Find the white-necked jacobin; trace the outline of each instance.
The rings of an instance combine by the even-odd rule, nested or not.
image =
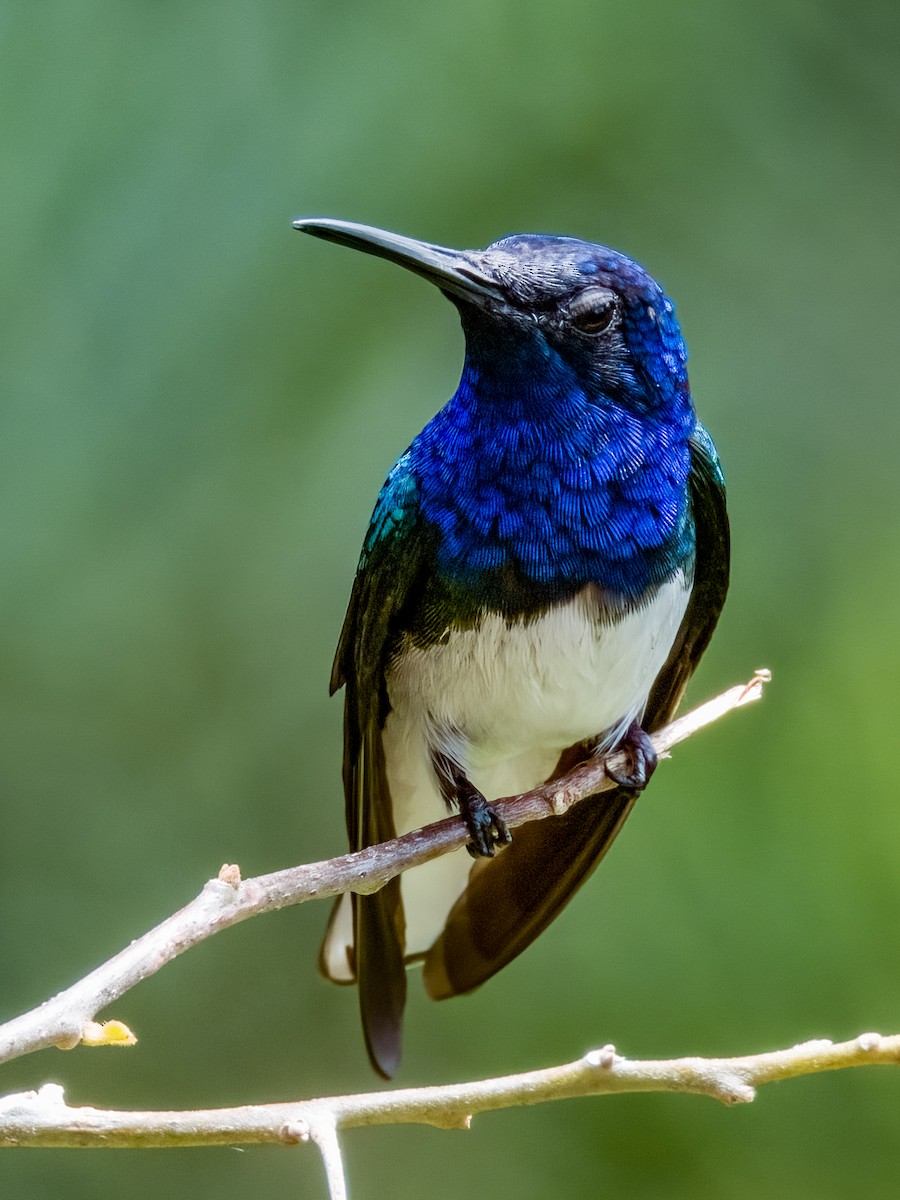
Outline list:
[[[334,662],[331,691],[345,687],[344,786],[349,839],[356,850],[437,820],[457,804],[470,832],[469,848],[408,871],[375,894],[341,897],[328,927],[319,966],[335,982],[358,982],[364,1035],[372,1064],[388,1078],[398,1066],[406,990],[405,963],[424,959],[424,985],[434,999],[470,992],[514,958],[550,923],[603,857],[656,764],[648,732],[669,721],[716,624],[728,588],[729,540],[724,484],[714,445],[692,410],[685,347],[671,301],[641,266],[619,252],[570,237],[514,234],[478,251],[456,251],[346,221],[305,217],[293,223],[298,230],[388,259],[433,282],[458,309],[467,345],[459,388],[392,468],[375,505]],[[629,768],[614,779],[619,786],[554,817],[519,828],[513,840],[489,801],[529,790],[581,760],[614,747],[624,748]]]

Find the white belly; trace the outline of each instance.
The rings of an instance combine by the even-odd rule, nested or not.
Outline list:
[[[580,741],[596,737],[600,750],[613,743],[634,719],[641,717],[650,689],[667,656],[685,611],[689,592],[681,572],[657,592],[651,603],[609,626],[600,619],[595,590],[587,587],[567,604],[554,608],[530,623],[509,625],[500,615],[490,614],[475,628],[455,633],[443,644],[407,649],[387,681],[392,708],[384,732],[387,770],[398,835],[447,815],[429,758],[432,746],[454,757],[472,783],[490,800],[539,786],[553,770],[563,750]],[[423,954],[440,932],[450,907],[465,887],[473,860],[462,850],[405,873],[401,883],[407,923],[407,953]]]
[[[577,742],[594,738],[601,750],[614,743],[631,722],[642,715],[650,689],[668,654],[688,603],[689,585],[681,571],[645,605],[611,625],[603,621],[592,586],[531,622],[508,624],[501,616],[489,614],[473,629],[453,632],[445,641],[423,649],[408,645],[387,680],[391,707],[383,735],[388,780],[393,801],[395,826],[398,835],[442,818],[447,812],[432,766],[431,750],[439,750],[456,760],[469,779],[489,800],[526,791],[542,783],[552,772],[563,750]],[[423,955],[441,931],[450,908],[466,886],[472,861],[464,849],[404,873],[401,884],[406,920],[406,951],[409,956]],[[333,923],[332,932],[341,943],[349,936],[349,920]],[[347,962],[342,946],[334,946],[337,959]]]

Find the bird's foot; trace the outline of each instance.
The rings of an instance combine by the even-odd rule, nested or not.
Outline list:
[[[471,838],[466,847],[472,858],[494,857],[495,847],[512,842],[512,836],[506,824],[491,806],[484,796],[468,779],[457,763],[446,754],[433,753],[433,762],[444,798],[449,807],[458,806]]]
[[[632,791],[639,792],[645,788],[657,766],[658,757],[649,736],[637,721],[633,721],[616,749],[624,754],[626,761],[625,769],[614,770],[607,764],[606,771],[609,778],[618,785]]]
[[[467,852],[474,858],[494,856],[496,846],[511,842],[512,836],[505,822],[496,812],[477,789],[466,780],[467,787],[465,791],[460,791],[458,797],[461,814],[466,823],[471,839],[466,845]]]

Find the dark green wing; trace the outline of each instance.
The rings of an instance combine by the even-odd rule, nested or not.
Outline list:
[[[430,995],[437,999],[472,991],[518,955],[546,928],[598,865],[630,812],[636,793],[617,789],[583,801],[564,816],[535,822],[516,830],[512,844],[494,859],[475,863],[467,889],[452,910],[444,930],[425,959],[424,980]],[[643,724],[651,732],[671,720],[688,682],[713,633],[726,596],[729,573],[729,533],[724,484],[713,444],[699,424],[691,443],[690,503],[696,528],[696,553],[693,587],[688,607],[668,658],[651,691]],[[578,755],[562,756],[557,775],[572,767]]]
[[[331,693],[345,686],[343,777],[350,848],[358,849],[395,837],[381,733],[389,708],[384,678],[408,609],[415,606],[429,542],[419,526],[416,485],[405,456],[398,461],[381,492],[365,542],[335,658],[331,680]],[[356,973],[364,1037],[373,1066],[385,1077],[391,1077],[399,1061],[402,1018],[406,996],[403,913],[398,876],[375,894],[352,897]]]

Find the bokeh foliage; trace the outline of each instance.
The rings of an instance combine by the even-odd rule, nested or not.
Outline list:
[[[381,263],[291,233],[298,212],[352,217],[449,244],[477,246],[513,230],[567,232],[609,243],[643,260],[676,299],[691,351],[693,393],[727,466],[736,545],[732,600],[692,694],[699,698],[768,664],[777,677],[765,704],[696,739],[663,768],[603,869],[542,941],[475,997],[432,1006],[413,980],[403,1083],[442,1081],[554,1062],[611,1040],[628,1054],[739,1053],[813,1036],[900,1029],[900,817],[895,757],[900,661],[900,407],[897,403],[898,8],[895,3],[825,0],[479,3],[143,2],[7,3],[0,8],[0,381],[0,598],[1,1014],[12,1015],[68,983],[192,895],[225,860],[251,874],[342,850],[339,702],[326,700],[327,675],[365,522],[387,467],[454,385],[462,346],[453,311],[425,285]],[[479,1118],[468,1135],[399,1129],[347,1136],[355,1196],[468,1196],[883,1197],[896,1195],[898,1075],[872,1070],[781,1085],[738,1112],[696,1098],[625,1097]],[[73,1102],[148,1107],[225,1104],[372,1087],[350,993],[319,982],[312,966],[325,911],[312,904],[234,930],[179,961],[114,1007],[142,1038],[134,1052],[50,1052],[5,1068],[0,1092],[59,1079]],[[321,1194],[313,1153],[205,1151],[119,1155],[51,1151],[3,1155],[4,1196],[182,1196]]]

